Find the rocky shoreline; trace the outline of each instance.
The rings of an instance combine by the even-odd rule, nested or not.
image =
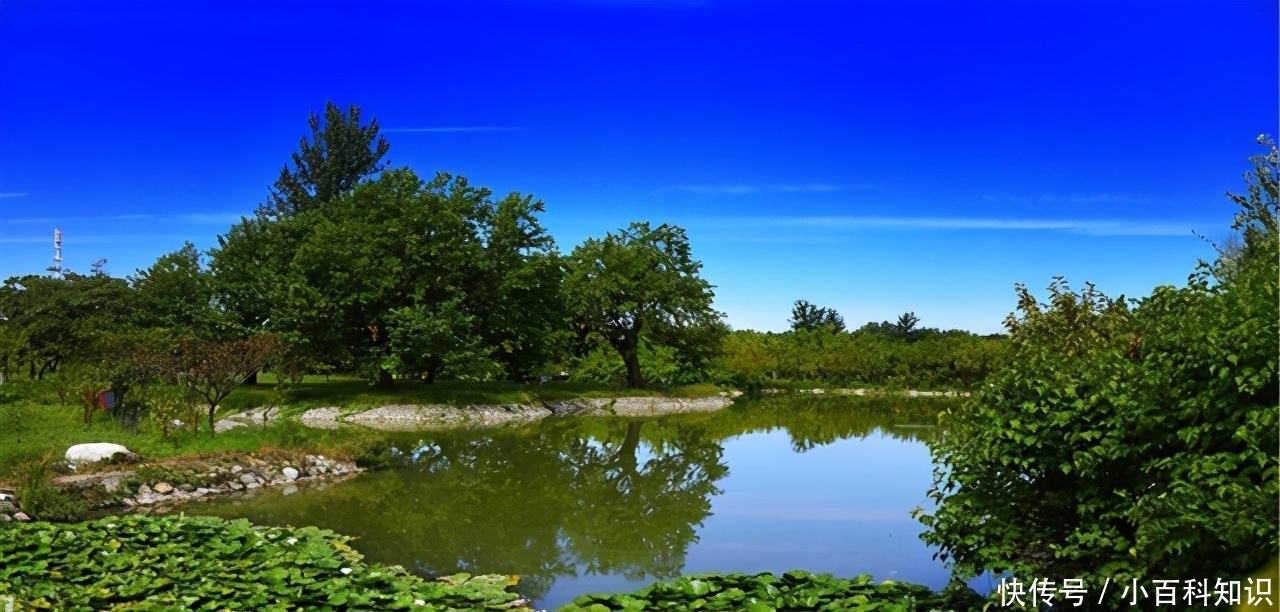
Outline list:
[[[616,416],[639,417],[719,410],[729,406],[742,393],[736,391],[702,398],[631,397],[545,401],[538,404],[511,403],[507,404],[452,405],[437,404],[425,405],[388,405],[360,411],[347,411],[335,406],[310,409],[294,418],[306,427],[330,430],[352,425],[387,431],[428,431],[446,429],[496,427],[527,424],[554,416]],[[255,410],[229,416],[215,423],[219,432],[237,427],[266,424],[284,417],[274,409],[265,411]]]
[[[353,462],[327,458],[322,455],[306,455],[299,459],[273,459],[245,456],[234,459],[192,460],[171,464],[140,465],[135,469],[63,476],[53,479],[52,486],[91,502],[91,514],[107,514],[123,510],[129,512],[165,512],[175,504],[225,495],[247,494],[273,487],[282,488],[285,495],[296,492],[299,486],[343,480],[365,471]],[[31,519],[12,490],[0,491],[0,521],[27,521]]]

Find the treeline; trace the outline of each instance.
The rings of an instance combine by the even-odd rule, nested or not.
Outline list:
[[[727,381],[748,388],[786,382],[812,382],[837,386],[865,385],[926,388],[967,387],[983,379],[1003,363],[1003,335],[980,336],[966,331],[918,327],[920,320],[913,312],[904,313],[894,322],[870,322],[852,332],[846,331],[844,319],[835,309],[817,306],[800,299],[791,310],[790,331],[781,334],[746,331],[735,331],[724,341],[719,376]]]
[[[728,329],[711,306],[713,294],[681,228],[639,222],[561,253],[539,220],[545,204],[520,192],[501,197],[444,172],[425,180],[407,168],[389,169],[383,159],[390,148],[374,121],[363,125],[356,106],[344,111],[330,103],[323,118],[310,116],[310,132],[256,211],[231,227],[207,254],[188,244],[128,278],[110,277],[99,263],[89,275],[65,271],[9,278],[0,289],[0,375],[39,378],[73,369],[93,370],[99,380],[126,357],[122,347],[157,354],[202,342],[210,348],[269,335],[273,348],[266,366],[288,373],[331,372],[362,375],[387,387],[397,380],[525,380],[567,371],[587,380],[618,380],[636,388],[649,380],[668,383],[706,379]]]
[[[444,172],[426,180],[407,168],[389,169],[384,159],[390,148],[374,121],[363,124],[356,106],[344,111],[330,103],[323,118],[311,114],[310,132],[254,213],[234,224],[206,254],[189,243],[129,277],[110,277],[99,265],[87,275],[66,271],[7,279],[0,289],[0,374],[41,379],[52,373],[80,369],[88,379],[104,381],[128,404],[129,387],[160,376],[155,371],[126,380],[120,369],[127,354],[154,355],[200,344],[206,352],[261,336],[271,336],[266,366],[293,377],[307,371],[355,374],[389,387],[397,380],[528,380],[568,372],[579,381],[669,385],[711,382],[748,385],[787,380],[843,384],[966,385],[982,378],[998,361],[999,341],[960,332],[917,329],[914,315],[847,333],[837,312],[798,301],[789,333],[731,332],[711,305],[714,294],[681,228],[638,222],[562,253],[539,220],[546,205],[531,196],[513,192],[503,197]]]

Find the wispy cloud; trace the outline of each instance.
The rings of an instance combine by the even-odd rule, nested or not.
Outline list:
[[[24,197],[30,194],[23,192],[0,192],[0,198],[7,198]]]
[[[1102,193],[1090,195],[1075,194],[1067,195],[1043,194],[1039,197],[1041,201],[1052,202],[1058,201],[1071,203],[1092,204],[1112,203],[1117,204],[1138,204],[1149,203],[1151,200],[1144,198],[1138,198],[1122,195]]]
[[[152,234],[135,234],[69,235],[64,235],[64,245],[91,244],[116,243],[131,243],[141,241],[153,241],[174,238],[170,236],[160,236]],[[0,237],[0,243],[47,243],[52,244],[52,236],[19,236],[17,237]]]
[[[870,185],[842,185],[820,184],[794,185],[767,185],[726,184],[722,185],[689,185],[665,186],[654,191],[659,194],[673,191],[713,195],[746,195],[760,193],[815,193],[874,189],[878,187]]]
[[[391,128],[384,128],[380,131],[390,133],[447,133],[480,132],[516,131],[524,128],[516,127],[481,126],[477,127],[453,126],[451,127],[413,127]]]
[[[99,216],[80,216],[4,219],[4,223],[13,224],[51,224],[88,221],[116,221],[120,222],[139,221],[171,222],[197,224],[218,224],[238,222],[240,218],[249,213],[188,213],[190,214],[166,215],[130,214]]]
[[[831,217],[769,217],[709,220],[721,228],[731,224],[740,227],[774,227],[844,229],[874,229],[878,228],[928,230],[1020,230],[1061,231],[1100,236],[1188,236],[1197,224],[1190,222],[1150,221],[1144,220],[1076,220],[980,218],[835,216]]]

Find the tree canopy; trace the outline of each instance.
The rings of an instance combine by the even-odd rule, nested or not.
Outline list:
[[[330,101],[326,106],[323,123],[313,111],[307,120],[311,130],[310,141],[304,135],[299,143],[299,151],[292,154],[293,170],[286,164],[270,192],[268,200],[259,210],[260,215],[271,217],[291,216],[314,209],[351,190],[362,180],[381,171],[387,164],[381,161],[391,147],[380,134],[376,118],[366,126],[360,125],[360,109],[352,104],[346,113]]]
[[[589,239],[577,247],[568,258],[568,270],[564,283],[565,298],[570,314],[587,329],[602,338],[617,351],[625,364],[628,386],[639,387],[644,384],[639,357],[642,332],[648,332],[655,338],[674,342],[696,336],[695,331],[719,328],[721,315],[712,308],[712,286],[698,275],[702,264],[693,259],[687,237],[681,228],[665,224],[655,227],[637,222],[616,233],[609,233],[602,239]]]

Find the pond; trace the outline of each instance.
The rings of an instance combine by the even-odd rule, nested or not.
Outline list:
[[[846,577],[868,572],[878,579],[900,579],[941,589],[950,574],[918,536],[923,527],[909,516],[913,507],[933,507],[926,495],[934,470],[925,440],[935,434],[936,414],[945,400],[793,396],[741,402],[719,412],[665,417],[648,420],[560,418],[519,429],[392,435],[398,466],[320,488],[304,488],[295,492],[269,491],[250,499],[212,501],[183,508],[184,512],[246,518],[261,525],[314,525],[360,538],[353,543],[368,561],[402,566],[425,577],[460,572],[521,575],[520,591],[542,608],[553,609],[584,593],[631,591],[657,580],[700,571],[779,572],[798,568]]]

